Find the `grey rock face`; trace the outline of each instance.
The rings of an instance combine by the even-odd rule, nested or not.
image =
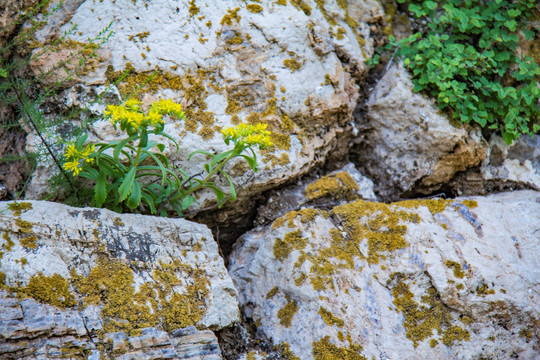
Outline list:
[[[298,210],[302,207],[322,207],[329,208],[339,204],[343,204],[352,199],[357,198],[367,200],[376,200],[376,196],[373,191],[374,185],[372,181],[360,173],[351,162],[341,169],[333,172],[317,180],[310,181],[308,180],[286,188],[273,191],[270,195],[266,204],[257,208],[258,213],[255,223],[256,226],[265,225],[288,212],[294,210]]]
[[[437,190],[457,172],[479,164],[486,157],[487,144],[479,132],[455,127],[442,115],[432,101],[412,91],[413,85],[409,75],[402,65],[393,65],[377,84],[368,101],[367,121],[372,130],[365,134],[365,144],[368,148],[359,154],[359,163],[363,164],[366,172],[376,183],[376,192],[384,198],[395,198],[405,193],[413,192],[427,194]]]
[[[103,54],[78,80],[80,85],[91,86],[103,85],[128,69],[129,75],[112,88],[120,91],[124,100],[142,85],[140,96],[145,107],[158,98],[171,98],[182,103],[187,115],[186,122],[166,119],[165,131],[181,144],[181,153],[175,153],[172,146],[167,146],[165,153],[174,164],[194,175],[203,169],[200,158],[195,157],[188,161],[186,156],[195,150],[221,152],[227,150],[219,130],[241,122],[266,122],[274,134],[275,148],[259,156],[262,163],[259,172],[254,173],[241,164],[231,164],[230,170],[241,199],[299,177],[323,162],[331,152],[342,151],[346,144],[339,140],[351,132],[350,120],[360,90],[354,82],[363,76],[367,68],[363,62],[374,52],[369,22],[383,17],[382,7],[375,1],[298,1],[278,2],[270,0],[251,5],[241,1],[215,1],[173,2],[166,0],[146,2],[142,5],[129,0],[103,0],[97,5],[91,0],[81,2],[68,2],[62,7],[68,7],[61,26],[47,26],[36,33],[36,38],[45,40],[63,33],[76,25],[77,31],[69,34],[66,39],[82,46],[110,24],[113,33],[102,46]],[[91,141],[115,140],[121,136],[106,119],[93,122]],[[45,168],[39,168],[28,190],[33,197],[41,196],[49,190],[43,180],[51,176]],[[41,56],[42,61],[33,65],[35,73],[51,68],[56,60]],[[201,209],[212,204],[213,193],[201,194]],[[85,108],[84,103],[77,105],[72,108]],[[149,79],[156,69],[156,77]],[[55,55],[61,56],[61,48]],[[145,87],[147,77],[150,85]]]
[[[229,271],[240,293],[239,298],[247,316],[255,321],[260,333],[289,348],[299,359],[320,359],[337,354],[355,353],[357,359],[470,359],[483,358],[504,359],[513,356],[520,359],[533,359],[539,351],[538,312],[540,274],[537,264],[540,253],[540,192],[519,191],[491,196],[442,200],[408,201],[388,204],[358,201],[335,207],[329,212],[322,211],[290,213],[278,219],[269,227],[244,235],[231,257]]]
[[[0,354],[18,357],[36,355],[53,358],[62,351],[74,351],[88,355],[96,351],[103,355],[105,351],[122,352],[125,359],[178,358],[179,354],[189,359],[220,358],[216,340],[211,331],[197,332],[194,328],[174,333],[172,337],[166,334],[178,328],[195,325],[203,329],[220,329],[238,320],[237,294],[210,232],[206,226],[183,220],[113,213],[107,210],[87,208],[81,209],[53,203],[35,201],[22,203],[0,202],[0,288],[2,292],[0,318],[0,333],[3,343]],[[112,342],[112,350],[107,347],[109,337]]]

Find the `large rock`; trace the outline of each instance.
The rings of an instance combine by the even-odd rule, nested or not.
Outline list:
[[[195,325],[200,329],[220,329],[238,321],[237,293],[218,253],[218,248],[208,227],[180,219],[169,219],[137,215],[122,215],[106,210],[88,208],[80,209],[53,203],[33,202],[0,202],[0,269],[1,311],[0,342],[5,342],[0,349],[0,356],[31,356],[31,350],[46,357],[49,351],[59,351],[72,346],[85,353],[109,351],[148,354],[159,352],[174,354],[186,351],[194,356],[200,353],[219,357],[219,349],[209,350],[217,341],[211,332],[198,334],[196,330],[178,330]],[[107,347],[108,337],[113,337],[113,350]],[[116,350],[115,339],[120,339]]]
[[[165,130],[181,144],[180,153],[176,154],[173,146],[166,148],[166,155],[190,174],[198,173],[202,168],[201,156],[187,162],[187,155],[197,149],[218,152],[226,150],[219,129],[243,122],[266,122],[273,133],[274,149],[258,154],[263,166],[257,174],[247,170],[246,164],[231,164],[230,169],[240,197],[246,197],[298,177],[324,162],[327,155],[346,151],[346,142],[338,141],[351,132],[350,119],[360,91],[355,83],[366,73],[365,61],[373,52],[369,23],[383,17],[382,9],[377,1],[261,1],[247,4],[243,1],[218,2],[206,0],[183,2],[160,1],[136,2],[129,0],[104,0],[97,3],[87,0],[71,12],[65,12],[63,26],[47,26],[36,33],[36,38],[45,43],[56,34],[68,33],[65,41],[50,49],[53,55],[40,57],[40,61],[32,64],[36,74],[55,67],[46,60],[74,54],[82,59],[78,78],[82,85],[114,84],[124,98],[138,95],[147,105],[157,98],[165,97],[180,101],[184,106],[187,117],[185,123],[166,119]],[[121,134],[114,131],[108,121],[100,120],[92,124],[93,141],[117,139]],[[87,39],[99,38],[100,32],[110,25],[112,31],[101,47],[102,53],[94,55]],[[38,180],[49,175],[37,173],[27,192],[32,199],[47,191]],[[201,207],[207,207],[214,195],[208,193],[201,196]],[[76,25],[76,32],[67,31]],[[36,55],[44,49],[36,49]]]
[[[260,334],[268,337],[294,359],[448,359],[505,358],[533,359],[539,352],[539,313],[540,275],[537,264],[540,253],[540,192],[521,191],[484,197],[404,201],[392,204],[358,201],[335,207],[330,211],[307,209],[289,213],[268,227],[248,233],[239,242],[230,259],[229,271],[240,293],[240,301],[246,316],[254,321]]]
[[[368,176],[376,182],[376,192],[385,199],[416,194],[429,194],[437,190],[456,173],[477,165],[486,158],[487,144],[480,132],[454,126],[442,115],[433,101],[420,94],[414,93],[410,76],[401,64],[392,66],[377,84],[367,103],[368,110],[365,120],[369,130],[362,139],[363,149],[359,154],[359,161]]]

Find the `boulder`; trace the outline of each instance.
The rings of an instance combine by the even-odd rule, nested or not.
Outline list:
[[[30,202],[0,202],[0,291],[1,320],[0,333],[0,356],[22,358],[42,353],[44,358],[72,351],[78,354],[106,355],[110,351],[116,354],[132,354],[124,358],[156,358],[148,354],[169,354],[163,358],[173,358],[181,353],[189,354],[185,358],[199,359],[206,353],[213,359],[220,359],[220,354],[216,339],[211,331],[198,331],[194,328],[218,330],[239,320],[237,293],[226,270],[210,231],[206,226],[179,219],[170,219],[139,215],[119,214],[107,210],[88,208],[76,208],[54,203],[34,201]]]
[[[250,232],[240,239],[229,260],[229,271],[239,292],[239,300],[247,318],[252,320],[260,336],[267,337],[293,359],[447,359],[506,358],[533,359],[539,352],[539,274],[537,263],[540,253],[540,191],[517,191],[502,194],[471,198],[412,200],[388,204],[359,200],[335,207],[330,210],[308,209],[288,213],[265,228]]]
[[[311,207],[319,207],[330,208],[337,205],[344,204],[354,199],[375,200],[377,199],[373,191],[374,183],[359,172],[352,162],[341,168],[317,179],[303,179],[294,185],[279,189],[270,191],[266,203],[259,205],[257,209],[257,216],[254,222],[255,226],[266,225],[289,212],[302,208]]]
[[[268,124],[275,145],[272,149],[258,153],[260,172],[248,171],[247,163],[234,162],[228,167],[242,199],[296,178],[323,163],[329,154],[335,155],[347,151],[347,142],[339,141],[351,133],[351,114],[356,105],[359,89],[356,82],[366,74],[365,60],[374,52],[369,23],[381,18],[383,14],[380,4],[375,1],[266,1],[258,2],[193,0],[188,2],[111,0],[96,2],[90,0],[71,4],[70,11],[65,11],[62,26],[46,26],[36,32],[36,38],[45,43],[59,34],[67,33],[65,39],[57,45],[53,56],[42,56],[32,67],[37,75],[56,65],[55,57],[74,55],[82,60],[76,80],[83,86],[107,85],[119,91],[123,99],[138,97],[147,105],[159,98],[170,98],[181,103],[186,111],[186,121],[166,120],[165,131],[182,145],[178,154],[172,145],[165,148],[165,156],[192,175],[202,170],[203,156],[195,156],[188,162],[187,155],[196,149],[219,153],[228,149],[223,141],[219,130],[243,122]],[[103,117],[94,116],[90,141],[112,141],[122,136]],[[42,169],[36,173],[28,191],[32,198],[40,198],[48,189],[40,185],[49,174]],[[200,208],[205,208],[214,202],[213,192],[201,193]],[[44,48],[36,48],[33,55],[42,53]],[[95,45],[102,42],[99,55]],[[80,104],[76,109],[85,108],[84,101]]]
[[[452,125],[433,102],[421,94],[414,93],[411,77],[401,64],[391,66],[374,88],[367,103],[368,110],[364,120],[369,129],[361,139],[363,149],[358,152],[358,164],[362,164],[361,170],[376,182],[376,193],[384,199],[393,199],[419,194],[431,194],[452,178],[455,173],[477,165],[486,158],[488,145],[478,130]]]

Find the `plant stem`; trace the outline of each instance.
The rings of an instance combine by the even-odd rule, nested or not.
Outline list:
[[[30,123],[38,135],[41,141],[45,146],[48,152],[51,156],[54,162],[60,170],[72,188],[75,187],[73,183],[62,167],[54,154],[52,150],[42,135],[40,131],[30,115],[26,110],[24,101],[21,95],[17,89],[15,84],[12,78],[8,75],[9,81],[15,93],[23,111],[27,118],[29,123]]]

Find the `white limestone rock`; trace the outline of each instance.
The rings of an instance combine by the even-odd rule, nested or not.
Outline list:
[[[218,129],[231,126],[238,121],[261,121],[269,124],[277,146],[271,151],[258,155],[262,163],[258,174],[247,170],[247,166],[231,164],[233,179],[240,197],[246,197],[294,179],[324,162],[327,155],[346,144],[337,140],[351,131],[350,118],[360,91],[354,81],[363,76],[367,68],[363,62],[374,52],[368,24],[383,16],[382,8],[377,1],[325,1],[301,0],[281,5],[272,0],[249,4],[242,1],[224,1],[196,0],[191,2],[112,0],[97,1],[87,0],[63,18],[65,23],[62,27],[47,26],[35,35],[40,39],[48,39],[77,25],[77,30],[66,37],[81,44],[95,37],[110,24],[113,33],[101,47],[108,55],[85,74],[92,82],[79,78],[83,85],[99,84],[98,78],[110,64],[107,75],[119,77],[123,70],[132,71],[116,85],[125,98],[151,75],[156,75],[140,93],[145,105],[160,97],[172,98],[183,104],[187,114],[186,122],[166,119],[165,130],[181,144],[181,153],[175,153],[172,146],[167,147],[166,154],[173,162],[191,174],[199,172],[202,167],[200,156],[187,161],[187,155],[196,149],[220,153],[226,149]],[[115,132],[107,121],[96,121],[92,129],[91,141],[116,139],[122,134]],[[200,206],[204,208],[213,202],[211,192],[202,194]],[[42,196],[42,191],[36,191],[30,183],[29,192],[36,197]],[[41,174],[36,173],[34,183],[38,185]]]
[[[536,135],[532,138],[524,134],[510,145],[507,145],[501,137],[497,136],[493,136],[489,144],[488,156],[482,163],[480,169],[482,176],[484,180],[497,180],[503,182],[511,181],[535,189],[540,189],[540,135]]]
[[[445,359],[506,358],[533,359],[539,351],[538,314],[540,273],[537,264],[540,253],[540,192],[519,191],[483,197],[411,201],[388,204],[359,201],[335,207],[329,212],[311,209],[288,214],[278,219],[269,227],[243,235],[231,256],[229,270],[240,295],[239,299],[247,317],[253,319],[260,333],[271,339],[275,345],[287,343],[293,354],[301,359],[339,358],[356,353],[354,359]]]
[[[364,165],[367,175],[377,183],[376,192],[384,198],[398,197],[402,194],[414,192],[428,194],[436,190],[457,172],[479,164],[486,156],[488,146],[479,131],[453,126],[432,101],[424,96],[413,92],[413,86],[410,76],[401,64],[392,66],[377,84],[368,101],[368,112],[366,118],[371,129],[363,139],[368,149],[359,154],[360,160]]]
[[[221,329],[239,320],[237,294],[211,233],[207,226],[180,219],[173,219],[127,214],[118,214],[107,210],[90,208],[75,208],[55,203],[34,201],[20,203],[0,202],[0,223],[1,243],[0,270],[2,287],[14,293],[25,294],[38,300],[62,308],[80,310],[94,304],[100,308],[105,330],[129,331],[142,327],[155,326],[170,331],[180,327],[196,325],[200,328]],[[104,295],[98,296],[94,293],[102,287]],[[136,314],[129,313],[131,307]]]

